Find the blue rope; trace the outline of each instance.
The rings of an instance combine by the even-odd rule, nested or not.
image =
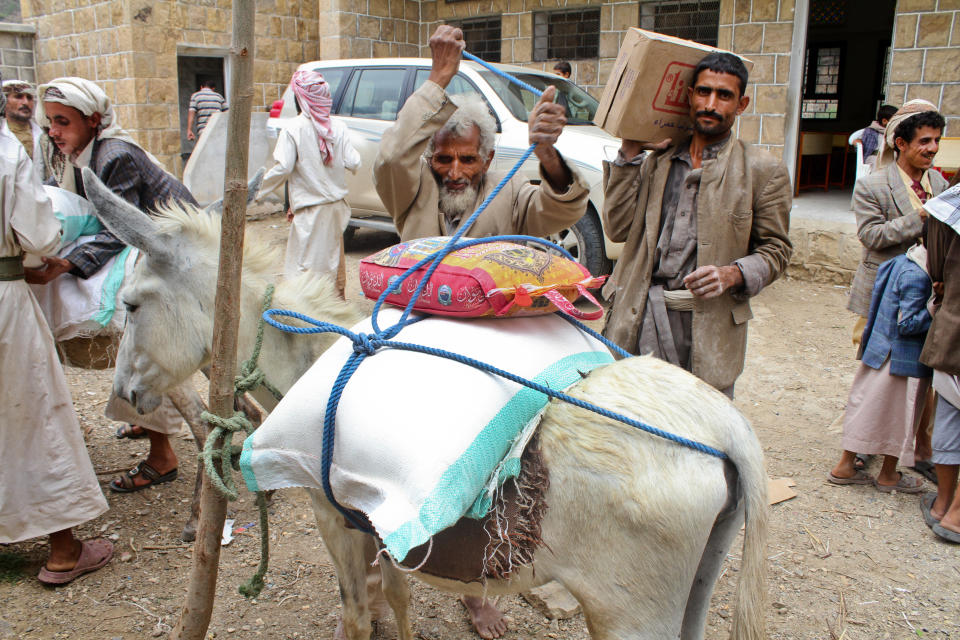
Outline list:
[[[385,347],[411,351],[448,359],[468,365],[528,387],[549,397],[558,399],[673,442],[722,459],[728,458],[724,452],[696,441],[669,433],[642,422],[597,406],[521,377],[478,360],[444,350],[392,340],[403,328],[421,320],[427,316],[409,317],[423,290],[444,258],[454,251],[481,243],[499,241],[532,242],[553,248],[572,260],[572,256],[560,246],[540,238],[520,235],[507,235],[461,241],[462,237],[493,199],[513,177],[536,148],[532,144],[443,248],[427,256],[405,271],[392,285],[388,285],[376,301],[371,319],[373,334],[357,334],[343,327],[326,322],[321,322],[300,313],[272,308],[263,313],[264,321],[277,329],[297,334],[337,333],[353,341],[353,351],[340,371],[331,390],[325,413],[322,441],[323,451],[321,460],[322,484],[326,498],[353,526],[362,531],[372,533],[372,528],[364,513],[343,507],[334,497],[329,478],[335,442],[335,417],[345,386],[364,359]],[[402,283],[421,268],[429,265],[397,322],[382,331],[379,326],[378,313],[388,295],[400,292]],[[464,51],[463,56],[478,63],[495,73],[539,96],[543,92]],[[564,318],[624,357],[631,357],[629,353],[573,318],[560,314]],[[274,316],[289,317],[313,326],[296,327],[275,320]]]

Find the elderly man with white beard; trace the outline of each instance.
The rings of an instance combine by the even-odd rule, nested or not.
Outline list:
[[[458,71],[464,44],[462,30],[442,24],[430,39],[432,66],[428,80],[409,97],[400,111],[395,124],[385,132],[374,167],[374,177],[377,191],[404,240],[453,234],[500,181],[502,173],[488,171],[494,155],[496,124],[481,97],[458,99],[459,105],[453,102],[444,90]],[[558,232],[574,224],[586,211],[588,187],[582,178],[566,164],[553,146],[566,123],[565,107],[552,103],[556,89],[549,87],[529,115],[529,140],[537,145],[534,152],[540,163],[541,182],[536,186],[520,176],[514,176],[469,229],[468,237],[482,237],[505,234],[544,236]]]
[[[385,132],[373,170],[378,195],[393,218],[403,240],[454,234],[502,179],[502,173],[487,172],[494,156],[496,124],[481,97],[459,99],[456,105],[445,90],[458,71],[465,43],[461,29],[441,24],[431,38],[432,67],[428,79],[406,101],[392,127]],[[515,175],[468,230],[468,237],[517,234],[544,236],[560,231],[576,223],[585,213],[588,197],[588,185],[564,160],[553,146],[566,124],[565,107],[553,102],[556,89],[549,86],[529,115],[529,140],[540,163],[540,185]],[[477,633],[483,638],[499,638],[506,630],[506,620],[498,610],[483,598],[467,597],[462,598]]]

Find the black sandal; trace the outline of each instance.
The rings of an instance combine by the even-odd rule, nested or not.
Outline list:
[[[144,460],[139,463],[131,469],[125,474],[115,478],[110,482],[109,487],[112,491],[120,493],[130,493],[142,490],[155,485],[173,481],[178,477],[178,471],[177,467],[165,474],[161,474]],[[141,474],[151,482],[143,485],[138,485],[134,483],[133,478]]]
[[[935,485],[938,483],[936,471],[934,464],[927,460],[916,460],[914,466],[910,467],[911,469],[927,479]]]

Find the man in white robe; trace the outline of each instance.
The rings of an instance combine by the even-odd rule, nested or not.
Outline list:
[[[23,253],[54,256],[60,245],[60,228],[49,200],[36,177],[33,166],[20,142],[5,128],[0,131],[0,353],[0,406],[4,414],[0,426],[0,543],[7,544],[49,534],[51,553],[37,577],[46,584],[64,584],[81,575],[104,566],[112,558],[113,546],[107,539],[79,541],[73,537],[72,528],[103,514],[108,508],[91,464],[52,337],[37,302],[23,278]]]

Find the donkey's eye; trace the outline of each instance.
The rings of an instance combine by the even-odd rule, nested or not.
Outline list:
[[[136,311],[140,305],[128,303],[125,302],[124,305],[127,313],[132,313]]]

